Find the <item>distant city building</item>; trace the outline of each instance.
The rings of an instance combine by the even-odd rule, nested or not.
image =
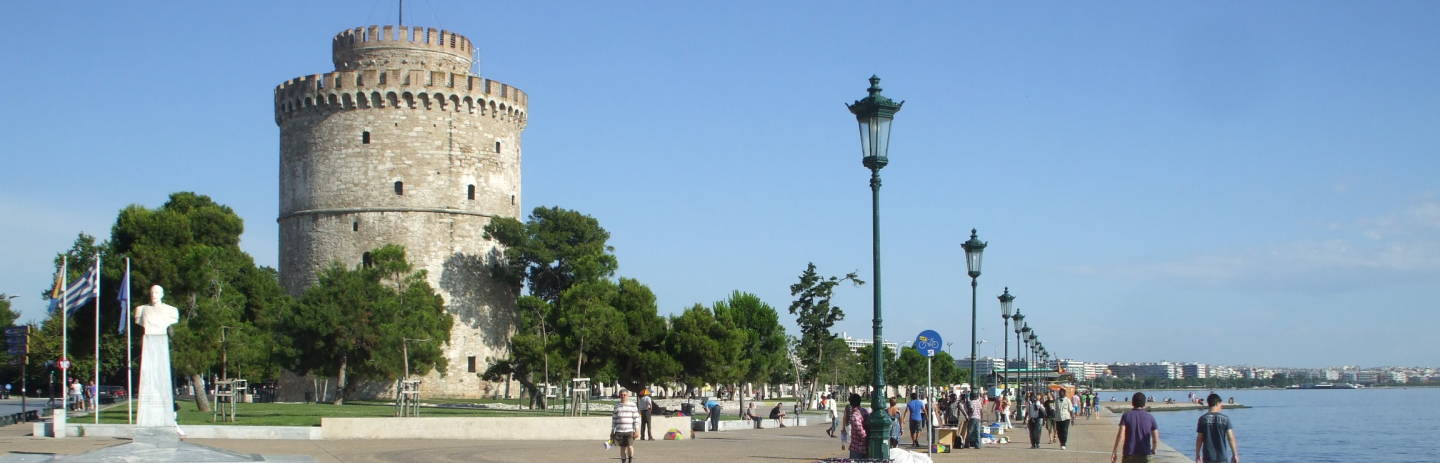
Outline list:
[[[1160,362],[1158,363],[1118,364],[1110,365],[1111,374],[1122,379],[1141,379],[1145,378],[1178,379],[1182,376],[1179,366],[1169,362]]]
[[[1339,381],[1341,378],[1341,371],[1333,369],[1325,369],[1323,378],[1327,381]]]
[[[858,352],[861,347],[871,346],[874,340],[870,338],[852,338],[846,333],[842,333],[842,337],[852,353]],[[891,351],[892,355],[899,356],[899,345],[893,341],[886,340],[882,344]]]
[[[984,378],[988,379],[991,374],[997,371],[1005,368],[1005,362],[1003,359],[988,357],[981,357],[976,360],[975,368],[977,373],[972,377],[979,378]],[[956,360],[956,366],[962,369],[970,369],[970,358],[967,357],[962,359]]]
[[[1181,367],[1183,378],[1204,379],[1209,378],[1209,368],[1206,364],[1200,363],[1193,363],[1189,364],[1182,364]]]

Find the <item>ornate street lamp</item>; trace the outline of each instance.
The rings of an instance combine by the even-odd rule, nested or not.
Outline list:
[[[977,280],[981,273],[981,264],[983,251],[987,243],[978,240],[976,229],[972,229],[970,239],[961,244],[965,252],[968,274],[972,279],[972,304],[970,366],[972,382],[972,391],[978,383],[975,378],[976,370],[976,302]]]
[[[1004,348],[1002,358],[1002,362],[1005,366],[1003,370],[1006,374],[1002,381],[1005,385],[1007,393],[1009,389],[1008,382],[1008,340],[1009,322],[1012,316],[1011,313],[1012,305],[1015,297],[1008,292],[1008,287],[1005,287],[1004,292],[998,298],[1000,303],[1003,321],[1003,326],[1001,335],[1004,340]],[[1019,320],[1017,317],[1017,324]]]
[[[882,411],[885,407],[885,391],[882,327],[879,202],[880,170],[888,164],[888,149],[891,125],[895,113],[899,111],[903,104],[882,95],[878,76],[872,75],[869,80],[868,96],[846,106],[857,118],[862,148],[862,164],[871,171],[870,184],[872,192],[872,246],[874,274],[873,299],[873,314],[872,385],[871,394],[872,412],[866,422],[868,458],[887,460],[889,453],[888,441],[890,421]]]
[[[1012,318],[1015,322],[1014,327],[1014,332],[1017,340],[1016,344],[1017,350],[1017,359],[1022,365],[1022,370],[1020,375],[1017,379],[1017,386],[1019,386],[1022,392],[1024,391],[1023,380],[1024,380],[1023,373],[1023,354],[1021,350],[1022,343],[1020,337],[1023,327],[1025,317],[1018,308]],[[1021,395],[1017,393],[1017,404],[1021,404],[1020,399]]]

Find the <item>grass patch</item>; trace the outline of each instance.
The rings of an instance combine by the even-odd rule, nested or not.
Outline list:
[[[181,400],[177,420],[180,425],[240,425],[263,426],[319,426],[322,417],[395,417],[395,408],[388,402],[351,401],[344,405],[283,403],[238,403],[235,422],[212,422],[212,413],[199,411],[193,400]],[[563,416],[563,410],[504,410],[422,407],[419,414],[423,417],[492,417]],[[123,403],[101,411],[100,423],[126,424],[126,408]],[[608,416],[608,413],[593,413],[589,416]],[[474,401],[456,401],[452,403],[473,403]],[[426,403],[442,403],[427,399]]]

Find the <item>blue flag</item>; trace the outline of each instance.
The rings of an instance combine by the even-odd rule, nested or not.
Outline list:
[[[129,314],[131,302],[129,262],[127,257],[125,272],[118,293],[118,298],[120,306],[120,316],[118,332],[123,334],[127,331],[129,324]]]

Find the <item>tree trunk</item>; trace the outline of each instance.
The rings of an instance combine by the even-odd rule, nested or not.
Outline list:
[[[205,389],[203,377],[199,374],[192,374],[190,379],[191,379],[192,386],[195,390],[194,398],[196,402],[198,410],[202,412],[210,412],[211,410],[209,399]]]
[[[347,381],[348,356],[342,356],[338,371],[336,396],[333,405],[342,405],[345,397],[345,391],[348,384]]]

